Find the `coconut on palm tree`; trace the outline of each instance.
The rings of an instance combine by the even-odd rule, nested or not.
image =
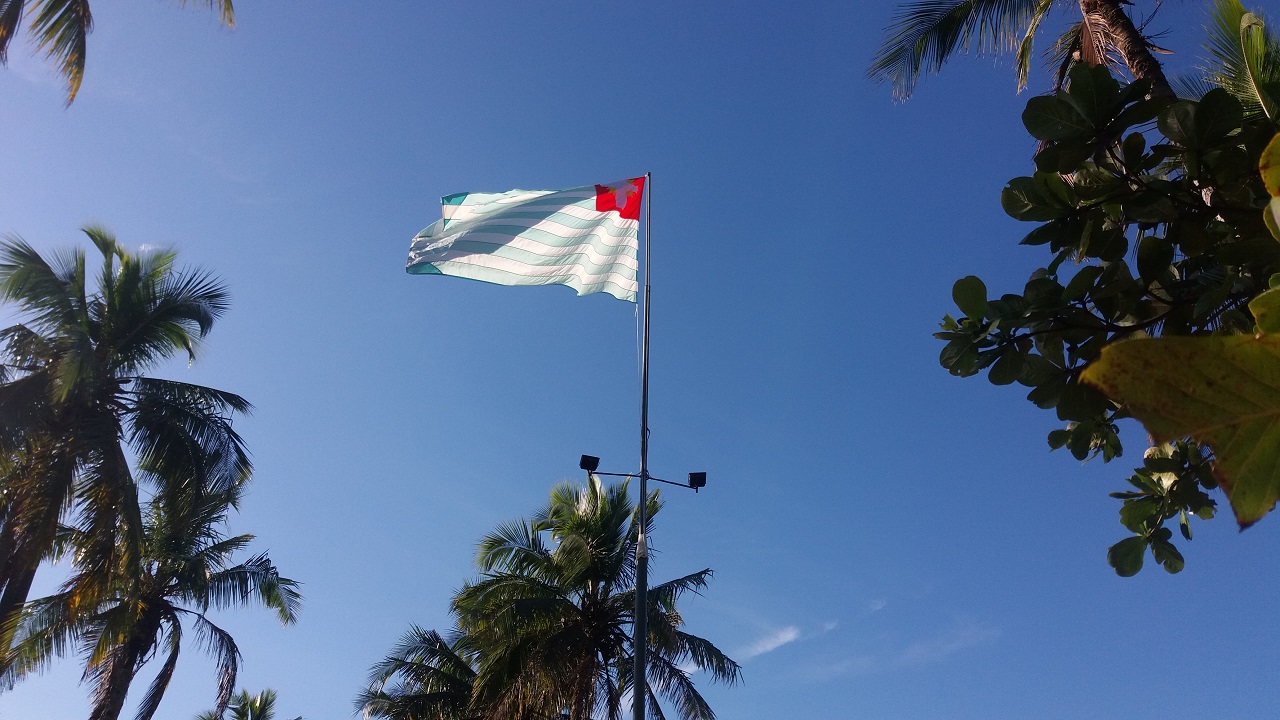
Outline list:
[[[46,257],[17,237],[0,241],[0,299],[15,304],[24,321],[0,332],[0,674],[6,669],[12,636],[38,568],[57,548],[60,522],[72,527],[76,542],[77,606],[91,607],[114,592],[116,575],[134,578],[141,574],[143,536],[142,505],[126,452],[150,470],[143,477],[156,489],[173,477],[225,488],[249,475],[251,465],[246,449],[232,426],[234,414],[248,411],[250,405],[237,395],[198,385],[150,377],[146,373],[178,353],[196,359],[200,343],[227,306],[226,288],[201,269],[177,269],[172,251],[127,252],[104,228],[90,227],[84,230],[103,258],[98,272],[89,271],[84,251],[77,249]]]
[[[1019,91],[1026,85],[1034,39],[1044,21],[1057,6],[1072,7],[1080,16],[1054,44],[1052,55],[1058,59],[1060,83],[1073,63],[1080,62],[1124,69],[1136,79],[1146,80],[1155,95],[1173,95],[1170,85],[1153,53],[1158,50],[1125,10],[1133,5],[1126,0],[921,0],[901,5],[867,73],[871,78],[892,83],[895,97],[908,98],[923,72],[937,72],[954,53],[972,51],[982,54],[1014,52]]]
[[[473,705],[491,718],[556,717],[562,710],[570,720],[620,717],[624,697],[630,695],[648,703],[656,717],[662,717],[659,697],[671,702],[682,720],[713,720],[715,714],[693,684],[691,670],[706,670],[714,681],[732,684],[740,678],[740,666],[708,641],[685,632],[677,603],[683,594],[704,589],[713,572],[707,569],[649,588],[649,648],[648,677],[636,687],[632,673],[631,627],[634,617],[636,510],[625,483],[606,488],[594,475],[584,487],[565,482],[552,490],[549,504],[531,519],[503,524],[481,541],[478,560],[482,573],[478,581],[466,583],[452,602],[459,626],[476,646],[476,673]],[[649,524],[662,507],[656,492],[647,499]]]
[[[135,576],[123,569],[113,574],[109,588],[85,605],[81,585],[92,570],[84,569],[71,576],[58,594],[32,601],[23,618],[13,650],[9,674],[16,679],[44,668],[51,659],[79,647],[85,664],[84,680],[94,685],[90,720],[117,720],[134,679],[151,657],[163,657],[162,665],[139,705],[136,720],[153,718],[175,669],[186,632],[193,631],[199,643],[215,657],[220,668],[215,712],[221,713],[231,700],[241,654],[232,636],[207,618],[208,610],[258,604],[274,610],[283,624],[295,622],[301,601],[296,582],[282,577],[264,552],[237,563],[232,558],[251,543],[253,535],[224,536],[223,529],[230,511],[237,508],[246,477],[227,485],[209,484],[199,478],[168,478],[147,505],[143,530],[142,556]],[[72,548],[79,544],[74,530],[67,541]]]
[[[74,100],[82,82],[86,62],[87,40],[94,24],[88,0],[0,0],[0,64],[6,63],[9,44],[17,34],[24,16],[29,16],[30,28],[37,50],[56,63],[68,86],[68,105]],[[199,3],[217,11],[221,22],[229,28],[234,24],[233,0],[199,0]],[[179,5],[185,5],[188,0],[177,0]]]

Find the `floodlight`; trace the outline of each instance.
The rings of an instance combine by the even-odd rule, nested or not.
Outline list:
[[[600,458],[588,455],[582,455],[580,459],[580,468],[590,473],[596,471],[600,462]]]
[[[707,472],[692,472],[688,474],[688,486],[696,491],[700,488],[705,487],[707,482]]]

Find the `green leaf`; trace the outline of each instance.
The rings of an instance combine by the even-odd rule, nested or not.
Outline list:
[[[1270,290],[1260,294],[1249,303],[1249,308],[1260,331],[1264,333],[1280,333],[1280,290]]]
[[[1172,244],[1165,238],[1149,235],[1142,238],[1139,244],[1137,255],[1137,264],[1140,275],[1148,284],[1159,279],[1168,272],[1173,259],[1174,251]]]
[[[1023,372],[1024,363],[1022,355],[1015,350],[1009,349],[1002,353],[989,372],[988,378],[991,383],[997,385],[1008,385],[1016,381]]]
[[[1072,218],[1061,218],[1040,226],[1028,233],[1020,243],[1024,245],[1037,245],[1050,244],[1052,249],[1060,248],[1073,243],[1079,240],[1081,228],[1080,224]]]
[[[1146,148],[1145,137],[1140,133],[1135,132],[1127,136],[1123,142],[1122,149],[1122,154],[1126,165],[1138,167]]]
[[[1168,539],[1172,533],[1166,528],[1160,528],[1153,536],[1150,541],[1153,558],[1170,574],[1176,574],[1185,568],[1185,560],[1179,551]]]
[[[1066,429],[1055,429],[1048,434],[1047,440],[1049,445],[1052,450],[1056,450],[1064,446],[1071,436],[1071,431]]]
[[[1184,338],[1146,338],[1121,341],[1104,348],[1099,359],[1082,373],[1082,381],[1099,388],[1141,421],[1157,442],[1190,437],[1211,447],[1215,453],[1214,477],[1223,486],[1241,528],[1250,526],[1273,508],[1280,497],[1280,448],[1280,335]]]
[[[1093,127],[1072,104],[1056,96],[1038,96],[1030,99],[1022,115],[1023,122],[1029,133],[1037,139],[1047,141],[1058,141],[1079,138],[1087,138],[1093,134]]]
[[[1183,147],[1194,147],[1197,136],[1195,119],[1196,111],[1196,105],[1192,102],[1183,100],[1173,103],[1159,115],[1157,122],[1158,128],[1163,135],[1175,143]]]
[[[1086,139],[1076,139],[1059,142],[1048,146],[1035,155],[1034,161],[1038,170],[1042,172],[1063,173],[1072,173],[1093,154],[1094,150],[1092,143]]]
[[[1195,129],[1198,147],[1209,146],[1223,139],[1231,132],[1240,128],[1243,120],[1243,109],[1239,101],[1222,88],[1215,88],[1203,96],[1199,102],[1195,115]]]
[[[1027,395],[1027,399],[1038,407],[1045,409],[1055,408],[1060,400],[1062,392],[1066,385],[1062,382],[1049,382],[1038,386],[1031,390]]]
[[[979,321],[988,315],[987,289],[984,282],[980,278],[970,275],[956,281],[953,286],[953,299],[959,309],[968,317]]]
[[[1116,104],[1120,91],[1120,86],[1105,65],[1092,66],[1086,63],[1078,63],[1071,69],[1069,87],[1065,94],[1068,101],[1091,126],[1098,126],[1110,119],[1114,111],[1118,110]]]
[[[976,372],[976,365],[978,361],[978,352],[973,342],[967,338],[953,340],[946,345],[941,352],[939,360],[941,365],[954,375],[965,377],[972,375]]]
[[[1271,140],[1262,153],[1259,165],[1259,170],[1268,193],[1273,197],[1280,197],[1280,133]]]
[[[1158,514],[1160,509],[1160,501],[1153,499],[1143,499],[1125,503],[1120,510],[1120,521],[1127,529],[1140,534],[1143,530],[1143,525]]]
[[[1108,562],[1118,575],[1125,577],[1130,577],[1137,574],[1142,568],[1147,545],[1145,537],[1135,536],[1120,541],[1109,548],[1107,556]]]
[[[1065,377],[1066,372],[1041,355],[1028,354],[1023,356],[1024,366],[1022,371],[1017,380],[1021,384],[1031,387],[1038,387],[1051,382],[1060,377]]]
[[[1008,215],[1018,220],[1045,222],[1059,218],[1061,214],[1048,203],[1031,177],[1019,177],[1011,180],[1001,194],[1001,206]]]
[[[1090,265],[1080,269],[1068,283],[1063,294],[1063,302],[1071,302],[1086,297],[1103,270],[1102,266]]]
[[[1274,238],[1280,241],[1280,133],[1271,140],[1262,153],[1259,165],[1259,169],[1266,188],[1272,198],[1267,207],[1263,210],[1264,222]]]
[[[1071,383],[1064,388],[1057,407],[1058,419],[1079,422],[1096,420],[1102,416],[1108,406],[1105,396],[1093,387],[1076,383]]]

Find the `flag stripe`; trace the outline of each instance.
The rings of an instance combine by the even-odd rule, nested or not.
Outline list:
[[[491,231],[508,231],[517,233],[530,228],[537,228],[566,239],[575,237],[584,230],[599,231],[599,237],[608,237],[609,245],[621,245],[636,232],[637,221],[622,220],[617,218],[595,219],[582,218],[585,213],[547,212],[528,212],[521,210],[503,212],[494,217],[487,217],[471,220],[466,228],[459,227],[460,221],[456,219],[440,228],[434,225],[423,231],[415,239],[430,239],[434,236],[464,232]],[[596,216],[601,214],[597,211],[592,211]]]
[[[639,289],[637,280],[618,273],[600,274],[590,274],[575,267],[540,268],[491,255],[478,256],[459,253],[461,257],[435,261],[429,265],[440,274],[467,278],[505,285],[531,285],[562,284],[572,287],[580,295],[598,292],[606,292],[622,299],[634,298]],[[409,267],[409,273],[420,273],[419,266]]]
[[[594,268],[596,272],[610,272],[625,268],[634,274],[638,268],[637,259],[625,256],[611,257],[595,253],[589,245],[558,247],[530,241],[526,238],[498,238],[487,240],[478,240],[470,233],[444,248],[431,250],[419,254],[420,259],[433,263],[447,253],[463,252],[474,255],[494,255],[510,258],[530,265],[547,266],[557,266],[573,264]],[[411,262],[415,256],[411,250]]]
[[[514,190],[503,193],[463,193],[442,197],[442,219],[420,232],[411,243],[407,271],[417,274],[445,274],[507,285],[566,284],[582,294],[603,292],[634,303],[638,290],[638,221],[629,209],[623,219],[621,204],[633,209],[644,187],[642,178],[601,186],[587,186],[561,191]]]

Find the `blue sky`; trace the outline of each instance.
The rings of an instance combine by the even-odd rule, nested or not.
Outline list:
[[[668,492],[656,534],[655,581],[713,567],[712,587],[687,605],[688,625],[744,663],[741,687],[702,686],[721,717],[997,718],[1264,717],[1280,713],[1277,576],[1280,522],[1271,517],[1242,535],[1228,518],[1198,524],[1180,577],[1153,568],[1121,580],[1105,564],[1105,548],[1125,535],[1111,498],[1144,446],[1140,429],[1129,428],[1125,459],[1082,464],[1044,444],[1056,421],[1013,389],[949,377],[938,365],[934,332],[958,276],[980,274],[995,291],[1020,287],[1044,251],[1016,245],[1026,230],[1000,212],[999,189],[1029,168],[1032,150],[1008,63],[957,60],[904,105],[862,76],[892,11],[889,3],[648,4],[237,2],[237,28],[220,29],[212,15],[163,2],[97,3],[82,94],[65,110],[60,80],[19,42],[0,78],[4,181],[0,227],[46,249],[84,243],[78,227],[102,222],[129,245],[169,246],[225,279],[235,300],[196,364],[175,363],[158,374],[237,391],[257,406],[238,426],[253,450],[258,473],[234,530],[255,533],[285,574],[305,582],[306,605],[298,626],[282,630],[265,610],[220,614],[245,653],[240,685],[278,690],[280,717],[346,718],[366,673],[411,623],[446,629],[448,597],[471,574],[475,542],[496,523],[533,512],[585,452],[603,457],[603,469],[634,470],[638,429],[637,319],[632,304],[557,288],[510,288],[403,273],[409,238],[439,216],[438,197],[452,192],[569,187],[653,172],[652,469],[664,478],[706,469],[710,484],[703,493]],[[4,718],[87,716],[87,693],[72,659],[0,698]],[[214,671],[191,645],[159,715],[187,719],[213,703]],[[1164,11],[1171,68],[1193,65],[1202,7],[1187,1]],[[54,568],[37,581],[47,592],[59,579]]]

